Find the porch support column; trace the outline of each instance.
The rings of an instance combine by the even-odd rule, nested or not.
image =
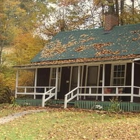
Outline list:
[[[37,93],[36,92],[37,80],[37,67],[35,70],[35,75],[34,88],[34,93]],[[34,94],[34,99],[36,99],[36,95]]]
[[[55,99],[57,99],[57,95],[58,85],[58,71],[59,73],[58,68],[56,68],[56,78],[55,85],[56,89],[55,90]]]
[[[80,81],[80,68],[82,67],[78,66],[78,76],[77,81],[78,79],[77,84],[77,88],[78,86],[77,92],[77,96],[78,94],[77,99],[78,101],[79,99],[79,93]]]
[[[132,66],[131,75],[131,98],[130,102],[133,102],[133,98],[134,90],[134,62],[132,62]]]
[[[105,79],[105,64],[103,64],[102,71],[103,72],[102,75],[102,99],[100,100],[104,101],[104,91]]]
[[[17,94],[18,90],[17,91],[18,86],[18,82],[19,74],[19,70],[17,68],[16,77],[16,83],[15,94],[15,98],[17,98]]]

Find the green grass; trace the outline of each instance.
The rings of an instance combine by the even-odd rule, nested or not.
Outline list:
[[[140,136],[140,114],[112,114],[98,113],[94,111],[87,111],[71,109],[63,110],[65,109],[48,109],[47,111],[38,113],[30,114],[5,124],[0,125],[0,140],[95,140],[130,140],[134,139],[135,140],[139,140]]]

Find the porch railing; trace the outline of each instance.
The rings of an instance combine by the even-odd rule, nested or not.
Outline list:
[[[46,106],[45,105],[45,102],[52,98],[53,97],[57,94],[56,91],[56,87],[46,86],[35,86],[37,87],[31,86],[18,86],[17,88],[16,86],[15,98],[17,98],[17,95],[34,95],[34,100],[36,97],[36,95],[42,95],[42,107]]]
[[[20,86],[16,87],[16,89],[15,96],[19,94],[19,95],[23,95],[21,94],[26,95],[41,95],[49,90],[53,88],[53,86],[35,86],[37,87],[33,86]]]
[[[67,103],[73,99],[77,97],[77,99],[80,99],[83,95],[83,98],[85,98],[89,96],[93,96],[97,97],[100,96],[102,101],[104,101],[104,97],[107,96],[116,96],[120,97],[123,96],[127,96],[131,97],[131,102],[133,102],[133,97],[140,97],[140,87],[136,86],[133,86],[133,90],[132,91],[132,86],[79,86],[81,87],[77,87],[65,95],[65,99],[64,108],[67,108]]]
[[[138,86],[134,86],[134,96],[136,97],[140,97],[140,87]]]

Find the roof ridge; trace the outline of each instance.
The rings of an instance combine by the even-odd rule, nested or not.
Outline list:
[[[118,26],[120,25],[114,27],[121,27],[119,28],[124,27],[128,26],[126,27],[133,26],[140,25],[140,23],[136,23],[138,24],[128,24],[122,25]]]
[[[99,28],[94,28],[80,29],[70,30],[58,32],[63,34],[64,33],[69,33],[70,31],[70,33],[74,32],[78,32],[81,31],[79,32],[84,31],[96,30],[100,30],[105,28],[103,27],[97,27]],[[114,26],[114,28],[122,28],[132,26],[140,25],[140,23],[135,23],[137,24],[128,24],[122,25]],[[113,29],[112,28],[112,30],[113,30]]]
[[[81,29],[74,30],[62,31],[59,33],[70,32],[74,32],[83,31],[96,30],[103,29],[103,27],[98,27],[100,28],[93,28]]]

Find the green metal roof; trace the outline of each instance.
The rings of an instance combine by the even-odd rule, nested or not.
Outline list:
[[[48,61],[65,60],[69,60],[87,58],[98,58],[118,56],[136,55],[140,54],[140,24],[132,24],[134,25],[115,26],[112,30],[108,31],[106,31],[102,28],[94,29],[83,30],[71,31],[61,32],[54,36],[49,44],[30,61],[33,62],[43,62]]]

